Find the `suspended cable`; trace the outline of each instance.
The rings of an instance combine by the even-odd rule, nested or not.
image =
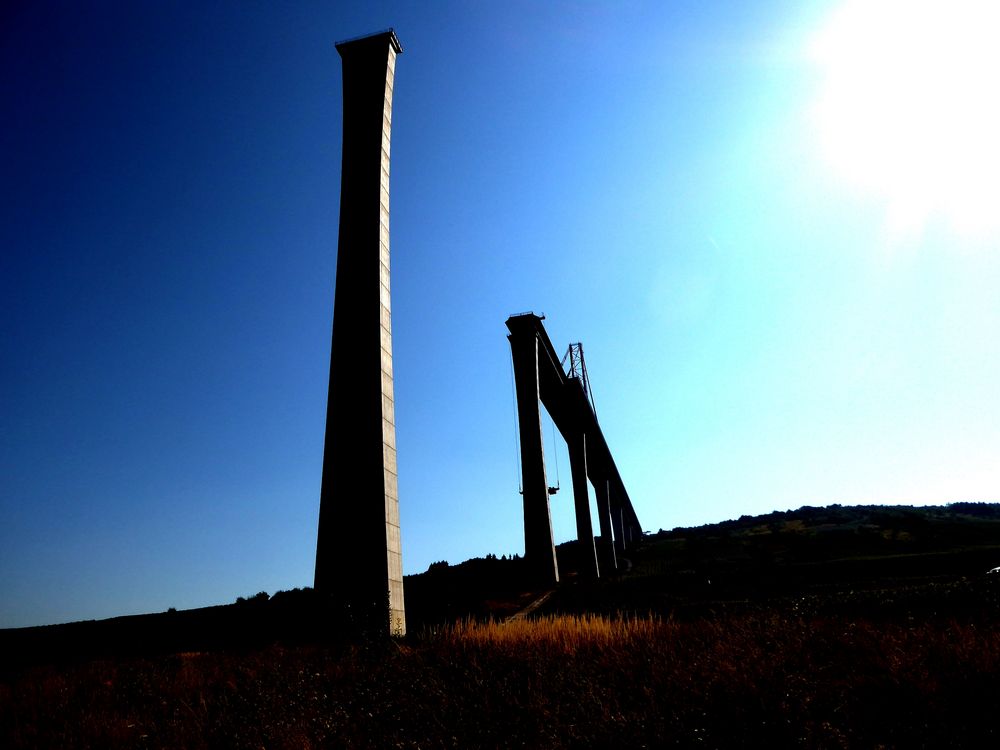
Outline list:
[[[522,475],[520,459],[519,440],[519,424],[514,373],[513,352],[510,352],[510,376],[512,400],[513,428],[515,463],[516,474],[519,494],[523,494],[523,489],[521,481]]]
[[[558,445],[556,441],[555,424],[550,415],[549,417],[552,435],[552,448],[554,455],[554,460],[557,477],[557,484],[554,489],[556,492],[561,488],[561,484],[559,472],[558,449]],[[549,495],[554,494],[553,488],[549,488]]]

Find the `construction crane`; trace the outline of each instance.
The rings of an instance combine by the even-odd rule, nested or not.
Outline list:
[[[569,378],[576,378],[580,380],[591,407],[596,417],[596,406],[590,384],[585,361],[582,342],[578,342],[569,344],[567,351],[561,361],[561,366]]]

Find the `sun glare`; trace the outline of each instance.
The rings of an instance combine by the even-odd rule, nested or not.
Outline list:
[[[887,229],[894,235],[920,235],[930,220],[943,219],[961,235],[1000,235],[1000,3],[995,0],[948,0],[944,2],[893,0],[848,0],[833,13],[811,46],[812,57],[820,64],[824,77],[823,88],[812,112],[823,156],[844,180],[887,203]]]

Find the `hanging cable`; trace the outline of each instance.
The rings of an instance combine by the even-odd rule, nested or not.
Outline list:
[[[558,444],[556,441],[555,424],[550,415],[550,421],[552,436],[552,447],[554,455],[554,461],[557,477],[557,484],[553,492],[553,488],[549,488],[549,494],[551,495],[558,491],[561,487],[561,483],[559,473],[558,448]]]
[[[513,352],[511,352],[509,361],[510,365],[510,377],[512,398],[513,430],[515,465],[519,495],[524,493],[521,481],[522,477],[520,458],[519,441],[519,421],[518,417],[514,370],[513,359]]]

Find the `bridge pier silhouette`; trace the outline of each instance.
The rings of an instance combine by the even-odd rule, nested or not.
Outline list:
[[[580,576],[595,579],[617,570],[619,557],[642,536],[642,529],[598,421],[586,373],[581,344],[573,344],[563,361],[559,359],[542,323],[543,316],[525,313],[508,317],[506,324],[512,353],[519,432],[524,517],[525,555],[535,582],[540,585],[554,585],[560,581],[552,528],[549,490],[546,479],[540,406],[544,407],[567,444],[570,458],[578,542],[580,550]],[[600,538],[595,542],[589,496],[588,481],[594,486]],[[570,361],[569,373],[564,367],[565,359]]]
[[[396,56],[403,50],[392,30],[336,44],[342,60],[344,110],[339,231],[330,370],[315,574],[315,590],[330,594],[357,618],[369,620],[374,628],[404,635],[405,620],[395,432],[389,265],[389,161],[392,103]]]

